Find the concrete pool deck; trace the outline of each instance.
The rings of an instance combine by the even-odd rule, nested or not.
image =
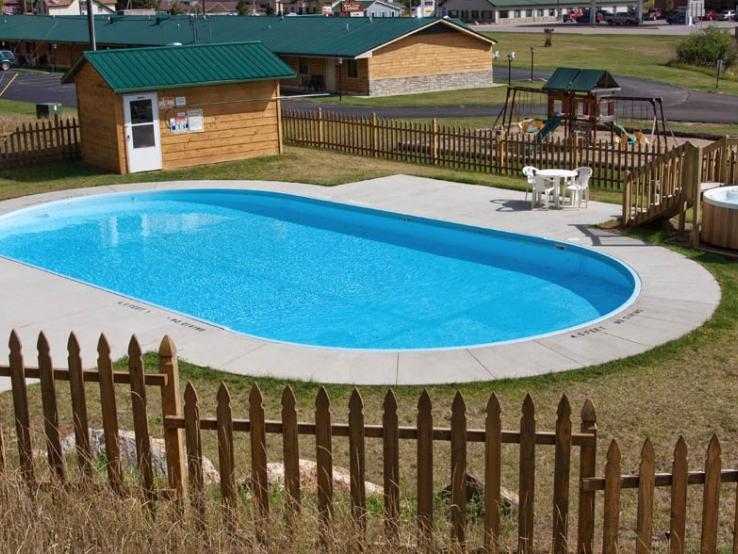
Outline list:
[[[26,364],[35,367],[35,345],[39,331],[44,331],[52,347],[52,358],[56,367],[66,367],[66,345],[69,332],[74,331],[81,345],[84,367],[94,367],[98,334],[105,332],[115,358],[125,355],[131,334],[135,333],[144,350],[155,350],[164,334],[171,336],[177,346],[179,357],[192,363],[239,374],[321,382],[372,385],[411,385],[479,381],[540,375],[585,367],[640,353],[689,333],[709,319],[720,301],[720,288],[710,272],[676,252],[591,226],[617,217],[620,206],[590,201],[588,209],[530,210],[522,192],[400,175],[330,187],[290,183],[241,181],[189,181],[108,186],[52,192],[0,202],[0,214],[45,202],[103,193],[171,188],[236,188],[275,191],[465,224],[535,235],[589,247],[624,261],[638,273],[643,290],[635,302],[614,316],[577,330],[526,341],[474,348],[430,351],[358,351],[294,346],[245,336],[0,257],[0,332],[6,337],[14,327],[22,338]],[[0,391],[9,388],[8,380],[0,377]]]

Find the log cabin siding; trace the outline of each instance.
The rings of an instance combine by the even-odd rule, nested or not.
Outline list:
[[[156,90],[159,100],[164,96],[185,96],[187,101],[187,107],[159,110],[162,169],[171,169],[238,160],[281,153],[281,130],[278,101],[271,99],[279,96],[279,83],[275,79],[249,83]],[[123,109],[123,94],[115,94],[91,65],[85,65],[75,77],[82,144],[82,158],[86,163],[120,174],[127,174],[128,164]],[[169,126],[169,118],[180,112],[201,107],[204,119],[204,132],[173,133]]]
[[[374,51],[369,63],[369,78],[373,80],[469,72],[492,71],[492,45],[453,29],[449,29],[442,32],[416,33]]]
[[[83,161],[91,165],[117,173],[126,173],[126,167],[122,101],[120,96],[116,95],[98,73],[91,66],[85,65],[75,79],[82,154]]]
[[[159,96],[186,96],[187,107],[160,111],[160,120],[163,169],[170,169],[280,154],[281,140],[277,101],[270,99],[279,96],[279,85],[277,81],[270,80],[241,84],[197,87],[157,91]],[[204,132],[172,133],[167,122],[176,112],[194,108],[203,108]]]

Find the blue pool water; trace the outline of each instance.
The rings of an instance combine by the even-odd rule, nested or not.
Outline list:
[[[616,310],[632,299],[638,286],[635,275],[621,263],[586,249],[524,236],[421,219],[274,193],[209,189],[111,194],[52,203],[16,212],[0,218],[0,255],[7,257],[254,336],[300,344],[332,347],[378,349],[419,349],[470,346],[524,338],[582,325]]]

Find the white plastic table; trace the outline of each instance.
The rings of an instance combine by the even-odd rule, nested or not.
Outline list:
[[[544,169],[538,171],[536,174],[555,181],[555,189],[554,204],[556,208],[560,208],[560,202],[562,179],[565,184],[566,179],[574,178],[577,176],[577,172],[573,170],[557,169]]]

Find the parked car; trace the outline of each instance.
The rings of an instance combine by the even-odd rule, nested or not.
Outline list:
[[[723,10],[719,12],[719,17],[721,21],[731,21],[736,20],[736,12],[733,10]]]
[[[607,24],[613,26],[624,26],[639,25],[640,21],[637,14],[628,12],[629,13],[618,13],[607,16],[606,19]]]
[[[682,10],[673,10],[664,12],[664,18],[668,24],[687,25],[687,16],[686,11]]]
[[[716,21],[720,20],[720,14],[717,12],[713,10],[707,10],[701,18],[702,21]]]
[[[572,23],[576,23],[583,15],[584,14],[580,11],[574,11],[564,14],[562,19],[565,23],[569,22]]]
[[[575,21],[579,24],[591,24],[590,19],[589,10],[585,10],[580,17]],[[597,24],[602,23],[606,21],[606,15],[601,11],[597,11],[595,20]]]
[[[652,8],[645,14],[644,18],[645,20],[654,21],[658,20],[663,18],[663,14],[661,9],[657,8]]]
[[[13,52],[9,50],[0,50],[0,69],[3,71],[8,71],[11,67],[11,66],[15,64],[16,60],[15,56]]]

